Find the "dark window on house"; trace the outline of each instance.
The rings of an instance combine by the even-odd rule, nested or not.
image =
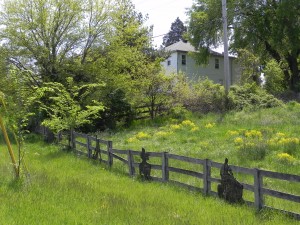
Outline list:
[[[182,65],[186,65],[186,55],[182,55]]]
[[[169,66],[171,65],[171,61],[169,59],[167,62],[168,67]]]
[[[216,58],[215,61],[215,69],[219,69],[219,59]]]

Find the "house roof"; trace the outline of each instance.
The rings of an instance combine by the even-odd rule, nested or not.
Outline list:
[[[188,42],[180,40],[180,41],[175,43],[171,45],[166,47],[165,50],[166,51],[174,52],[178,51],[189,52],[197,52],[197,51],[194,46],[193,46]],[[222,56],[224,55],[222,52],[222,54],[212,50],[210,50],[210,53],[213,55],[218,56]]]

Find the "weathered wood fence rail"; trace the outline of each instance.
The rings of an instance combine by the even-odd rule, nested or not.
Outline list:
[[[171,182],[184,187],[201,192],[205,195],[217,195],[216,191],[212,190],[212,183],[220,183],[220,179],[212,176],[211,172],[213,168],[220,169],[223,164],[206,159],[200,159],[177,155],[164,152],[147,152],[151,158],[160,158],[162,164],[151,164],[152,170],[161,170],[161,177],[151,177],[155,180],[165,182]],[[105,163],[110,167],[113,165],[114,159],[118,160],[125,164],[128,168],[128,172],[130,176],[135,176],[139,167],[139,162],[134,160],[134,156],[139,156],[141,152],[130,150],[122,150],[114,149],[112,141],[106,141],[99,138],[73,131],[70,136],[70,143],[72,148],[76,153],[85,155],[90,158],[95,158]],[[280,173],[257,169],[258,168],[247,168],[231,165],[233,172],[251,175],[254,181],[253,184],[242,183],[245,190],[247,190],[254,193],[254,202],[247,201],[248,204],[253,205],[259,210],[263,208],[270,208],[281,211],[290,215],[299,220],[300,220],[300,216],[299,212],[291,212],[280,209],[275,209],[264,204],[264,196],[267,195],[293,202],[300,203],[300,196],[286,193],[266,188],[263,183],[264,178],[274,178],[280,180],[299,183],[299,189],[300,187],[300,176],[296,175]],[[184,183],[172,180],[168,177],[170,172],[182,174],[202,179],[202,187],[197,187]],[[173,167],[169,165],[169,160],[171,159],[202,166],[202,172]],[[57,140],[61,140],[62,137],[60,133]]]

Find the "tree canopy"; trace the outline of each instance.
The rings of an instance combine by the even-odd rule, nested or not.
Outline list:
[[[289,88],[294,91],[300,91],[299,86],[300,79],[299,74],[300,38],[300,27],[299,23],[300,17],[300,2],[296,0],[289,0],[285,1],[277,0],[229,0],[227,3],[228,22],[230,30],[230,35],[231,51],[236,52],[240,49],[246,49],[257,54],[262,65],[266,64],[270,59],[274,59],[281,67],[285,75],[285,80],[288,84]],[[188,33],[189,39],[193,46],[201,52],[207,55],[208,53],[207,49],[211,47],[216,47],[221,43],[222,37],[222,2],[218,0],[197,0],[191,8],[189,13],[190,17]]]
[[[11,76],[8,71],[13,68],[24,86],[28,86],[33,93],[42,93],[46,95],[38,102],[43,105],[44,111],[44,123],[51,127],[54,124],[59,125],[59,120],[65,118],[81,118],[80,120],[88,123],[91,117],[88,110],[93,105],[101,108],[93,119],[96,125],[99,120],[118,122],[121,117],[130,113],[132,108],[144,103],[140,100],[154,75],[160,72],[160,56],[153,53],[150,34],[152,28],[144,25],[146,18],[141,13],[137,12],[131,0],[36,0],[4,0],[0,17],[1,24],[0,31],[0,43],[1,59],[0,66],[2,70],[1,76],[4,80]],[[81,88],[75,96],[69,87],[71,79],[75,87],[98,86],[91,95],[83,101],[79,101],[85,93]],[[74,106],[73,111],[62,107],[65,100]],[[63,127],[75,127],[74,121],[70,124]],[[54,97],[55,93],[64,96],[64,100],[58,96]],[[4,87],[4,93],[11,92]],[[53,130],[58,130],[53,126]]]

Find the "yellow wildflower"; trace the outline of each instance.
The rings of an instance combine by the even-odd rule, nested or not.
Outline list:
[[[169,132],[161,131],[157,131],[159,132],[155,133],[155,136],[161,137],[165,137],[171,134]]]
[[[235,138],[234,142],[236,145],[240,145],[243,144],[244,141],[243,140],[241,137],[236,137],[238,138]]]
[[[248,138],[262,138],[262,133],[260,131],[254,130],[250,130],[245,132],[245,136]]]
[[[142,132],[138,132],[140,133],[136,134],[136,138],[140,140],[142,139],[146,139],[150,138],[150,135],[146,133]]]
[[[193,132],[200,130],[199,129],[199,127],[194,127],[190,130]]]
[[[135,137],[132,137],[128,139],[127,142],[128,143],[132,143],[137,141],[139,140]]]
[[[285,134],[281,132],[277,132],[276,135],[278,137],[284,137],[285,135]]]
[[[176,130],[181,128],[181,126],[177,124],[173,125],[170,125],[170,127],[172,130]]]
[[[209,128],[207,129],[212,128],[215,126],[215,123],[209,123],[205,125],[205,128]]]
[[[240,132],[236,131],[229,130],[227,133],[228,135],[233,136],[239,135],[239,133]]]
[[[185,126],[188,126],[195,127],[195,125],[192,121],[188,120],[184,120],[184,122],[183,120],[181,124]]]
[[[294,157],[287,153],[281,153],[277,154],[277,157],[279,161],[287,163],[292,163],[296,161],[296,159]]]

